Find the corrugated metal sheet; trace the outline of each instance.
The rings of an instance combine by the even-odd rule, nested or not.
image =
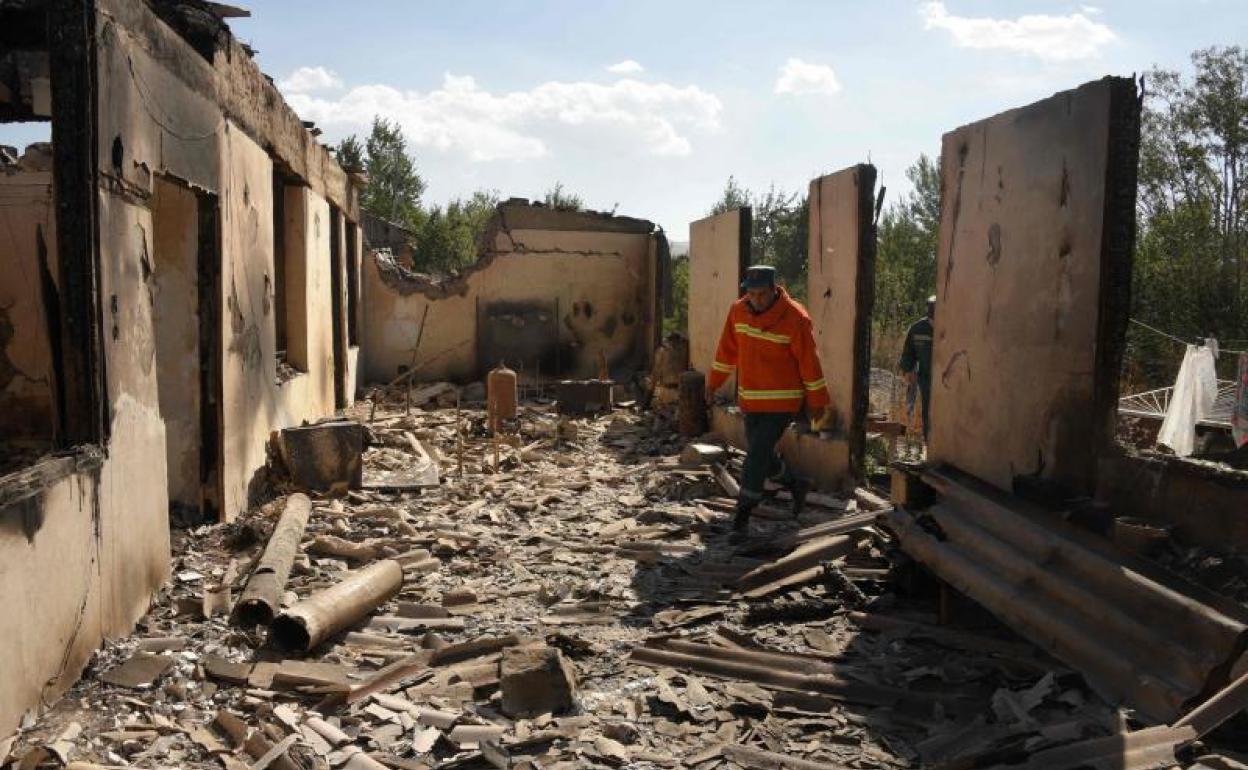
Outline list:
[[[1084,674],[1090,684],[1111,701],[1127,703],[1155,722],[1169,722],[1228,683],[1228,674],[1248,643],[1248,615],[1243,608],[1181,579],[1154,564],[1123,553],[1105,539],[1072,526],[1053,513],[1002,492],[953,469],[925,473],[923,479],[941,494],[941,501],[917,516],[902,510],[886,514],[884,521],[899,536],[903,549],[949,583],[989,609],[1012,628]]]

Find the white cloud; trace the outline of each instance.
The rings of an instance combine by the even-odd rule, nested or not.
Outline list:
[[[299,115],[330,131],[336,128],[346,131],[366,130],[376,114],[398,122],[412,145],[465,155],[471,161],[538,158],[550,154],[548,140],[573,132],[602,146],[602,150],[625,150],[660,156],[685,156],[693,150],[687,129],[712,133],[718,129],[722,103],[716,96],[693,85],[681,87],[665,83],[645,83],[625,78],[609,84],[551,81],[523,91],[493,93],[480,87],[473,77],[445,74],[442,86],[429,92],[403,91],[387,85],[360,85],[333,99],[306,93],[288,93],[286,98]]]
[[[627,59],[606,67],[607,71],[617,74],[637,74],[644,71],[644,67],[636,61],[631,59]]]
[[[1081,5],[1080,8],[1085,14],[1090,15],[1098,15],[1104,12],[1101,7],[1093,5]]]
[[[789,58],[781,68],[774,86],[774,92],[778,94],[834,94],[840,91],[842,87],[833,69],[827,65],[813,64],[797,58]]]
[[[321,66],[315,67],[301,67],[295,70],[289,77],[279,81],[278,86],[284,93],[309,93],[315,91],[337,89],[343,87],[343,82],[336,73]]]
[[[943,29],[950,32],[956,46],[980,49],[998,49],[1029,54],[1051,61],[1068,61],[1091,58],[1097,55],[1101,48],[1117,39],[1117,35],[1106,25],[1092,20],[1083,12],[1061,16],[1038,14],[1024,15],[1014,19],[1000,19],[988,17],[967,17],[951,15],[941,0],[932,0],[921,5],[920,10],[927,28]]]

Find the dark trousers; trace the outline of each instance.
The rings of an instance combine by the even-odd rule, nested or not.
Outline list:
[[[776,446],[783,433],[797,416],[791,413],[745,413],[744,417],[747,446],[738,501],[738,509],[749,511],[762,500],[765,481],[771,479],[787,486],[795,482],[795,477],[777,453]]]

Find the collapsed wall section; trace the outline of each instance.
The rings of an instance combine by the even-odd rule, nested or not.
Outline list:
[[[610,373],[639,370],[648,362],[655,323],[654,281],[656,272],[653,224],[639,220],[502,204],[490,229],[490,249],[461,275],[440,279],[412,274],[385,252],[372,253],[364,268],[363,373],[368,382],[387,383],[414,366],[414,381],[475,380],[502,361],[526,378],[595,378],[604,359]]]
[[[876,169],[868,164],[861,164],[811,181],[809,190],[808,309],[813,322],[819,357],[837,418],[831,429],[835,439],[849,442],[849,470],[860,477],[863,471],[867,411],[869,398],[870,322],[874,299],[875,228],[873,222]]]
[[[942,144],[942,213],[938,253],[930,461],[950,463],[1007,491],[1020,476],[1038,478],[1076,494],[1093,493],[1097,455],[1108,449],[1112,435],[1123,334],[1125,330],[1134,226],[1135,165],[1139,132],[1139,108],[1132,79],[1106,78],[947,133]]]

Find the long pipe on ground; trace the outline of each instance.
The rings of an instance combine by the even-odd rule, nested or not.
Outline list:
[[[920,709],[930,715],[938,703],[948,712],[963,713],[969,704],[966,699],[911,691],[897,688],[859,683],[827,675],[811,675],[782,670],[773,666],[712,658],[704,655],[694,655],[656,648],[637,647],[630,653],[633,660],[650,665],[691,671],[725,679],[734,679],[798,691],[819,693],[839,700],[875,706],[899,707],[903,704]]]
[[[296,493],[287,498],[283,512],[271,535],[264,552],[233,611],[233,622],[239,625],[249,627],[269,624],[277,614],[283,592],[311,511],[311,502],[306,494]]]
[[[396,560],[383,560],[351,573],[344,580],[301,601],[279,614],[269,627],[269,641],[274,646],[285,650],[307,652],[327,638],[357,622],[400,590],[403,580],[402,566]]]

